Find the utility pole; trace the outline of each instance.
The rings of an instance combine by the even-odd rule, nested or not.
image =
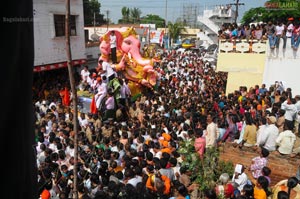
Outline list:
[[[96,31],[96,27],[95,29],[96,24],[96,20],[95,13],[94,11],[94,17],[93,21],[94,29],[94,34]]]
[[[72,103],[74,114],[73,122],[75,135],[74,136],[74,166],[73,170],[74,174],[73,189],[73,198],[78,199],[78,194],[77,183],[78,179],[77,174],[78,170],[77,166],[78,158],[78,120],[77,99],[77,91],[75,85],[75,80],[73,72],[72,62],[72,58],[70,40],[70,0],[66,0],[65,2],[66,6],[65,21],[65,29],[66,47],[67,61],[68,71],[71,89],[72,95]]]
[[[230,5],[234,5],[235,7],[235,15],[234,22],[237,23],[238,14],[238,10],[240,5],[246,5],[243,3],[239,3],[239,0],[235,0],[237,1],[234,3],[228,4]]]
[[[106,10],[107,20],[107,30],[108,32],[109,22],[109,16],[108,18],[109,14],[109,10]]]
[[[148,43],[150,46],[150,25],[148,25]],[[149,47],[149,46],[148,45],[148,47]]]
[[[165,0],[165,32],[166,34],[167,20],[167,1],[169,0]]]
[[[167,35],[167,30],[166,32],[167,26],[167,9],[168,11],[167,5],[168,7],[167,1],[169,0],[165,0],[165,27],[164,34]],[[169,44],[169,42],[167,45],[168,48]],[[168,41],[167,39],[166,41]]]

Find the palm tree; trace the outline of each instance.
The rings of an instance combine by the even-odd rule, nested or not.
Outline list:
[[[122,15],[122,19],[123,23],[128,23],[129,21],[130,9],[129,8],[124,6],[121,10]]]
[[[134,8],[130,10],[131,19],[133,20],[133,23],[138,22],[140,22],[141,13],[142,13],[140,9],[135,7]]]
[[[171,22],[169,22],[168,25],[168,30],[169,36],[171,39],[171,44],[172,46],[173,42],[177,40],[179,36],[182,32],[186,32],[186,28],[184,27],[182,23],[174,23],[174,24]]]

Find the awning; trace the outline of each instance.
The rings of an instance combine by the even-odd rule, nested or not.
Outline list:
[[[35,66],[33,70],[35,72],[39,72],[51,70],[67,67],[67,62],[61,62],[59,63],[55,63],[44,65]],[[78,60],[73,60],[72,62],[73,66],[76,65],[80,64],[84,64],[88,61],[85,59],[80,59]]]

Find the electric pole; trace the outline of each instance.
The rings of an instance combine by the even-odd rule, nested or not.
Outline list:
[[[106,10],[107,20],[107,30],[108,32],[109,22],[109,16],[108,18],[109,14],[109,10]]]
[[[72,103],[74,114],[73,122],[74,126],[74,133],[75,131],[74,138],[74,166],[73,170],[74,174],[73,189],[73,195],[75,199],[78,199],[78,194],[77,183],[78,179],[77,174],[78,170],[77,166],[78,158],[78,120],[77,99],[77,91],[75,85],[75,80],[73,72],[72,62],[72,58],[70,40],[70,0],[66,0],[66,4],[65,25],[65,29],[66,47],[67,61],[68,71],[71,89],[72,95]]]
[[[94,17],[93,21],[94,29],[94,34],[96,31],[96,27],[95,29],[96,24],[96,20],[95,13],[94,11]]]
[[[228,4],[230,5],[234,5],[235,7],[235,15],[234,22],[237,23],[238,13],[239,15],[238,10],[240,5],[246,5],[243,3],[239,3],[239,0],[235,0],[237,1],[234,3]]]
[[[166,34],[167,20],[167,1],[169,0],[165,0],[165,32]]]

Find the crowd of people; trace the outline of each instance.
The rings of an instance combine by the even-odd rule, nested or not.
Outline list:
[[[68,84],[67,71],[48,71],[46,78],[41,78],[41,73],[34,81],[33,96],[35,115],[36,154],[37,160],[39,192],[42,198],[72,198],[74,174],[78,179],[79,198],[170,198],[183,199],[193,198],[198,188],[189,177],[192,171],[182,165],[183,157],[177,150],[181,141],[195,139],[195,150],[202,159],[208,148],[217,147],[225,142],[242,149],[249,148],[256,150],[258,156],[249,161],[249,168],[242,164],[232,173],[221,175],[216,187],[204,191],[205,198],[214,199],[222,195],[226,198],[247,198],[264,199],[270,195],[270,178],[271,168],[267,166],[269,153],[277,153],[284,156],[296,157],[300,151],[300,146],[294,146],[300,134],[300,96],[293,93],[290,88],[285,88],[278,81],[268,88],[264,85],[255,85],[249,88],[242,86],[232,93],[226,95],[227,72],[216,72],[209,62],[203,63],[203,54],[189,51],[178,53],[174,51],[166,51],[162,56],[162,60],[154,66],[158,76],[158,87],[153,90],[148,89],[133,101],[128,85],[128,81],[114,71],[110,64],[102,61],[97,68],[84,67],[82,71],[77,71],[75,78],[78,90],[82,89],[92,92],[100,98],[97,103],[98,112],[80,113],[78,117],[78,148],[79,162],[74,166],[74,112],[72,112],[72,100],[67,103],[62,97],[62,92]],[[281,191],[279,195],[291,195],[290,187],[297,186],[299,180],[291,177],[287,186],[289,191]],[[121,86],[117,91],[109,87],[108,82],[113,79],[118,79]],[[244,169],[250,170],[255,181],[251,181]],[[74,167],[78,168],[78,173],[73,173]],[[100,109],[100,104],[104,104],[104,109]],[[117,99],[116,92],[122,97]]]
[[[278,21],[274,22],[270,21],[267,23],[260,23],[244,24],[238,25],[234,23],[232,24],[224,24],[219,31],[219,38],[233,40],[237,39],[258,40],[268,40],[271,49],[279,48],[280,42],[283,41],[282,48],[286,50],[287,44],[287,39],[290,38],[290,46],[293,50],[297,51],[299,47],[300,41],[300,23],[291,18],[285,22],[283,21]]]

